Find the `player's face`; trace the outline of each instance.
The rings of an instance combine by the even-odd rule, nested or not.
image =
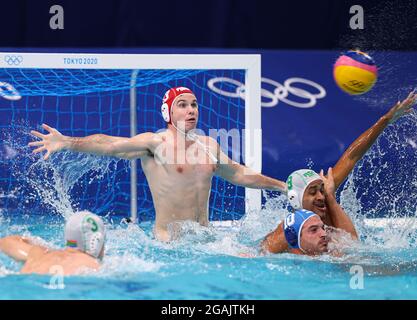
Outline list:
[[[188,131],[196,128],[198,120],[198,106],[196,98],[193,94],[187,93],[188,94],[183,94],[178,97],[175,102],[172,109],[172,122],[178,127],[186,131]]]
[[[306,221],[301,232],[301,247],[309,254],[315,255],[323,253],[328,251],[328,239],[327,234],[325,230],[325,226],[319,217],[315,216]]]
[[[327,211],[324,192],[324,183],[320,180],[315,180],[309,184],[304,193],[303,198],[303,209],[312,211],[318,215],[323,219],[325,218]]]

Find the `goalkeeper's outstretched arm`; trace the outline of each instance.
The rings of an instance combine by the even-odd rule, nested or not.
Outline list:
[[[139,158],[147,154],[151,153],[158,139],[157,135],[149,132],[141,134],[131,138],[117,137],[100,134],[96,134],[84,137],[71,137],[62,135],[59,131],[45,124],[41,125],[49,134],[43,134],[37,131],[30,131],[34,135],[42,140],[30,142],[28,146],[37,147],[32,153],[37,153],[45,151],[44,160],[48,159],[52,153],[67,150],[92,154],[108,156],[112,156],[125,159],[132,159]]]

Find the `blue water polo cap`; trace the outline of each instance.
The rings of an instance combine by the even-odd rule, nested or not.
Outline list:
[[[286,240],[291,248],[300,249],[302,250],[300,243],[301,231],[304,224],[307,220],[314,216],[319,216],[313,212],[308,210],[301,209],[289,214],[286,217],[284,221],[284,232]]]

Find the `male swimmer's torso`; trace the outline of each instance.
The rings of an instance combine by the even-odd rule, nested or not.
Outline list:
[[[200,144],[193,141],[187,141],[181,145],[175,143],[173,134],[158,133],[162,140],[161,144],[155,149],[154,153],[148,153],[141,157],[141,164],[150,188],[156,212],[155,229],[155,235],[159,240],[170,241],[170,236],[167,225],[176,221],[192,220],[204,226],[208,226],[208,203],[212,178],[217,168],[216,158],[218,153],[217,142],[207,136],[198,136]],[[208,146],[207,152],[202,145]]]

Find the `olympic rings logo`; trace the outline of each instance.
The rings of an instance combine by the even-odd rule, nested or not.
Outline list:
[[[6,82],[0,82],[0,97],[2,97],[8,100],[14,101],[22,99],[21,98],[21,96],[19,92],[10,84]]]
[[[275,88],[272,92],[263,88],[261,90],[261,97],[269,100],[261,102],[262,107],[274,107],[281,101],[294,107],[303,108],[310,108],[315,106],[318,99],[324,98],[326,95],[326,90],[316,82],[302,78],[294,77],[286,80],[283,84],[268,78],[262,78],[262,84],[267,84],[272,86]],[[245,85],[239,81],[225,77],[217,77],[210,79],[207,83],[208,87],[214,92],[227,97],[245,99]],[[227,83],[230,88],[231,85],[235,87],[234,91],[226,91],[215,85],[218,83]],[[293,86],[297,83],[303,84],[313,88],[318,92],[312,93],[304,89]],[[294,101],[289,99],[290,94],[298,98],[302,101]]]
[[[4,57],[4,61],[9,65],[18,65],[22,63],[23,61],[23,57],[21,56],[11,55],[7,55]]]

